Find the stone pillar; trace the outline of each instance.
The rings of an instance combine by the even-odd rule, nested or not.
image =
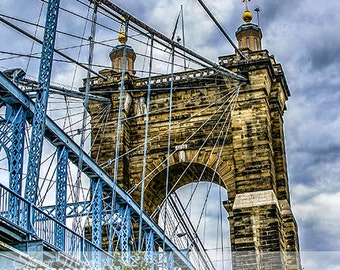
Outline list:
[[[247,59],[242,59],[237,55],[224,56],[219,59],[221,65],[248,78],[248,82],[241,87],[235,107],[231,112],[230,127],[220,158],[218,152],[213,147],[218,138],[218,132],[212,134],[208,141],[204,140],[222,115],[220,111],[214,116],[215,109],[221,105],[227,89],[232,89],[240,82],[233,82],[216,74],[212,75],[204,70],[176,73],[175,90],[173,97],[172,125],[171,142],[172,151],[177,151],[170,159],[169,179],[170,189],[185,169],[186,171],[176,188],[201,178],[209,180],[213,177],[219,178],[228,191],[228,201],[225,206],[229,214],[231,244],[233,255],[233,269],[301,269],[300,265],[297,227],[290,205],[288,182],[283,131],[283,114],[289,91],[281,68],[266,51],[258,51],[244,50]],[[151,214],[163,200],[165,195],[166,162],[168,143],[167,131],[169,113],[162,108],[167,108],[169,103],[169,90],[170,81],[168,75],[153,76],[154,88],[165,89],[152,93],[150,110],[154,112],[149,119],[149,136],[154,139],[148,145],[146,160],[146,172],[148,176],[145,183],[145,212]],[[129,153],[119,162],[118,183],[127,190],[140,183],[143,166],[143,149],[138,146],[143,145],[145,133],[145,120],[143,116],[145,97],[145,88],[149,78],[139,78],[126,74],[127,89],[135,89],[130,93],[126,93],[123,111],[124,116],[130,116],[130,120],[122,122],[121,137],[121,153]],[[91,103],[90,107],[92,131],[92,137],[95,142],[91,154],[99,164],[112,160],[115,146],[117,112],[119,100],[119,87],[120,75],[113,70],[106,71],[108,79],[102,82],[100,78],[92,78],[92,90],[107,94],[111,99],[111,108],[107,118],[109,122],[104,133],[96,126],[96,113],[102,109],[101,104]],[[140,197],[140,184],[131,195],[138,201]],[[105,164],[104,169],[113,176],[113,164]],[[215,107],[209,106],[213,100],[201,97],[214,97],[214,101],[219,100]],[[189,109],[184,101],[192,100]],[[216,78],[219,83],[215,88],[210,85],[216,83]],[[189,162],[193,162],[187,171],[186,168]],[[202,108],[209,109],[201,113]],[[199,128],[203,122],[205,128]]]
[[[231,241],[233,256],[233,269],[300,269],[296,224],[292,213],[290,209],[287,170],[285,160],[282,116],[289,93],[284,78],[274,61],[263,51],[259,54],[249,52],[247,62],[230,58],[226,63],[233,64],[234,70],[242,70],[243,74],[248,77],[249,81],[240,91],[238,101],[232,115],[232,136],[234,171],[234,192],[230,192],[229,201],[226,206],[228,211],[231,231]],[[291,256],[289,252],[293,252],[295,256]]]

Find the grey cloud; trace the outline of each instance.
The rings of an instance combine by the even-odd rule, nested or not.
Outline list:
[[[338,238],[334,236],[339,234],[339,229],[336,225],[331,223],[336,223],[338,212],[336,204],[336,201],[331,201],[334,196],[329,193],[323,194],[321,189],[320,194],[316,194],[311,198],[307,200],[298,207],[296,207],[294,212],[300,216],[298,223],[300,228],[300,243],[304,251],[339,251],[338,249],[340,242]],[[324,208],[327,207],[327,210]]]
[[[340,59],[340,48],[339,46],[340,42],[340,38],[338,38],[338,35],[334,35],[336,36],[331,36],[327,38],[321,42],[317,42],[318,46],[318,47],[311,48],[310,54],[312,58],[312,66],[315,68],[319,69],[334,63],[338,63]]]
[[[292,94],[287,104],[288,110],[285,115],[288,167],[293,206],[299,227],[301,250],[338,250],[340,245],[339,232],[332,226],[340,217],[331,205],[329,198],[340,190],[339,171],[339,159],[340,147],[339,140],[340,126],[339,121],[340,109],[340,80],[338,75],[340,59],[340,42],[338,32],[340,24],[336,11],[340,9],[340,1],[250,1],[250,10],[257,6],[261,7],[260,18],[264,47],[276,56],[277,61],[283,65]],[[206,56],[213,55],[211,61],[216,61],[215,56],[234,52],[231,47],[202,12],[186,25],[189,48]],[[169,37],[175,18],[180,5],[175,1],[127,1],[119,0],[114,2]],[[235,41],[234,33],[238,26],[243,23],[241,17],[244,7],[240,1],[234,5],[232,12],[217,18]],[[32,43],[2,25],[1,30],[5,38],[7,32],[12,32],[10,40],[3,38],[0,42],[2,48],[11,40],[19,40],[21,42],[12,42],[12,49],[16,52],[23,50],[20,46],[24,44],[26,52]],[[39,1],[30,1],[35,4],[21,16],[31,16],[40,9]],[[184,6],[186,19],[193,18],[193,5],[186,1]],[[8,0],[0,4],[2,9],[10,9],[11,15],[18,11],[16,7]],[[61,29],[68,29],[67,20],[59,22]],[[324,266],[325,262],[320,259],[317,263],[319,267]],[[36,71],[27,73],[35,74],[38,69],[31,64],[31,69]],[[225,1],[221,5],[231,5],[231,1]],[[81,33],[82,29],[77,25],[76,33]],[[309,260],[303,265],[311,265]],[[205,27],[210,25],[208,33]],[[331,261],[328,265],[337,265]],[[207,55],[207,50],[213,51]],[[58,65],[54,70],[59,71]],[[316,200],[312,199],[320,194]],[[313,256],[306,259],[313,260]]]

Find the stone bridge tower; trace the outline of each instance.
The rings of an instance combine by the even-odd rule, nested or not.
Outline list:
[[[299,248],[297,226],[291,210],[288,183],[283,128],[283,114],[285,110],[285,104],[290,94],[282,68],[269,53],[261,48],[262,33],[259,27],[251,22],[251,13],[246,9],[243,18],[245,22],[236,32],[239,48],[247,58],[242,58],[237,54],[219,57],[219,65],[244,76],[249,80],[240,87],[238,97],[232,108],[226,98],[235,86],[233,82],[210,70],[198,70],[174,74],[174,83],[172,119],[171,139],[170,146],[172,155],[169,160],[169,191],[200,179],[208,181],[212,179],[226,188],[228,192],[228,201],[224,203],[229,215],[230,233],[234,269],[300,269]],[[139,78],[134,75],[133,66],[136,55],[131,47],[127,45],[127,68],[125,74],[125,82],[124,103],[120,133],[120,153],[124,157],[119,161],[117,182],[127,190],[133,190],[142,178],[143,156],[143,147],[138,147],[144,143],[147,78]],[[168,132],[169,112],[163,109],[169,105],[170,76],[152,76],[152,89],[159,89],[151,93],[149,128],[149,136],[154,139],[147,144],[145,195],[144,210],[151,215],[165,197],[165,179],[167,171]],[[111,99],[111,108],[107,117],[106,134],[101,133],[96,124],[100,120],[96,113],[104,107],[100,102],[91,101],[89,108],[92,118],[92,137],[93,145],[92,156],[99,164],[103,164],[108,174],[113,175],[114,165],[107,161],[113,158],[116,136],[121,73],[118,69],[124,46],[119,45],[111,51],[112,69],[100,72],[109,79],[105,81],[98,77],[91,79],[91,91],[101,93]],[[217,120],[228,117],[229,130],[227,136],[216,143],[217,133],[208,135],[216,124],[223,125]],[[138,202],[140,195],[138,187],[132,194]],[[225,109],[217,111],[217,106]],[[191,99],[190,103],[182,102]],[[202,123],[206,124],[199,128]]]

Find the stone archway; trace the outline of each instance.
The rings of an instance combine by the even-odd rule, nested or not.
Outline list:
[[[181,162],[173,165],[169,167],[168,192],[170,194],[174,191],[188,184],[198,182],[210,182],[221,185],[225,188],[223,183],[218,173],[209,167],[199,163],[193,163]],[[145,189],[145,198],[148,198],[144,202],[144,209],[147,214],[152,214],[162,202],[165,198],[166,194],[166,178],[167,170],[163,169],[155,175],[152,179],[147,185]]]
[[[170,195],[172,199],[166,204],[162,206],[158,220],[158,225],[162,228],[166,227],[165,232],[168,237],[177,245],[177,247],[185,252],[193,259],[192,261],[197,263],[197,256],[202,254],[196,254],[199,245],[202,244],[204,248],[201,252],[204,252],[208,257],[214,269],[223,269],[230,270],[232,266],[231,257],[230,224],[229,226],[228,215],[223,203],[228,199],[227,190],[223,187],[215,183],[201,181],[199,182],[193,182],[185,185],[176,190]],[[191,242],[190,227],[194,230],[197,237],[195,243]],[[182,221],[175,218],[180,215],[176,215],[176,211],[180,211]],[[171,208],[173,200],[177,203],[176,209]],[[183,210],[186,214],[181,214]],[[200,268],[199,262],[197,267]],[[164,210],[167,206],[167,211]]]

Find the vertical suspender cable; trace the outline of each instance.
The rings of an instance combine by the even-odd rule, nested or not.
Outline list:
[[[221,195],[222,187],[221,179],[219,176],[219,185],[218,189],[219,193],[218,199],[219,197],[219,222],[218,222],[220,226],[220,230],[221,236],[220,234],[221,244],[221,252],[222,268],[225,269],[225,260],[224,245],[223,228],[223,224],[222,213],[223,209],[222,204],[222,193]],[[218,248],[218,247],[219,246],[215,247]],[[225,209],[224,210],[225,212]],[[218,233],[217,234],[218,236]]]
[[[118,178],[118,170],[120,143],[120,138],[122,119],[121,121],[122,114],[123,100],[125,87],[125,83],[124,79],[125,77],[126,61],[126,56],[127,52],[126,45],[128,33],[129,20],[125,16],[125,25],[124,46],[123,50],[122,69],[120,87],[119,103],[118,110],[117,123],[117,127],[115,147],[114,163],[113,178],[113,183],[117,184]],[[116,192],[115,188],[116,186],[115,184],[112,191],[111,206],[111,217],[113,217],[115,209],[116,197]],[[113,224],[111,224],[109,232],[109,251],[110,253],[113,249],[112,248],[113,241],[110,241],[113,237],[114,232],[113,228]]]
[[[79,203],[79,193],[81,189],[81,178],[82,166],[83,154],[84,150],[83,149],[85,142],[85,134],[86,120],[88,104],[89,99],[90,83],[90,78],[91,74],[89,70],[92,68],[93,56],[94,46],[94,42],[96,30],[97,12],[97,5],[95,2],[93,11],[91,29],[91,35],[89,38],[90,43],[89,44],[88,67],[86,81],[85,93],[85,97],[83,105],[84,108],[83,113],[81,134],[79,151],[79,155],[77,175],[75,186],[74,195],[75,203]],[[80,219],[76,217],[73,224],[74,230],[79,233]]]
[[[149,68],[148,81],[147,104],[146,109],[145,128],[144,149],[143,155],[143,159],[142,180],[141,194],[140,209],[140,215],[139,228],[138,247],[138,251],[141,251],[142,229],[142,216],[144,200],[145,177],[146,171],[146,161],[147,149],[148,135],[149,113],[150,109],[151,89],[151,83],[153,55],[153,35],[151,35],[150,53]]]
[[[29,56],[25,70],[26,74],[27,73],[30,63],[30,61],[32,57],[34,45],[34,41],[33,39],[32,43]],[[37,24],[37,25],[41,22],[40,21],[43,9],[45,3],[43,2],[42,2],[40,10],[38,19]],[[37,27],[36,25],[34,36],[36,36],[38,31],[38,26]]]
[[[166,173],[165,194],[164,215],[164,231],[165,231],[167,219],[167,214],[169,186],[170,166],[170,161],[171,139],[171,134],[172,114],[172,100],[173,96],[174,76],[174,54],[175,50],[174,46],[172,46],[171,65],[171,80],[170,84],[169,103],[169,109],[168,130],[168,137],[167,148],[168,146],[167,153],[167,160]],[[165,248],[166,247],[163,247],[163,252]],[[164,236],[165,238],[165,233]]]
[[[86,20],[83,28],[82,37],[80,44],[80,45],[77,56],[76,60],[78,63],[81,55],[81,52],[83,47],[84,39],[82,38],[84,38],[87,26],[88,20]],[[76,77],[77,69],[78,69],[78,65],[75,65],[73,75],[71,86],[71,89],[74,89],[74,85]],[[90,10],[90,6],[88,6],[88,9],[86,19],[89,17]],[[97,6],[97,2],[95,5]]]

